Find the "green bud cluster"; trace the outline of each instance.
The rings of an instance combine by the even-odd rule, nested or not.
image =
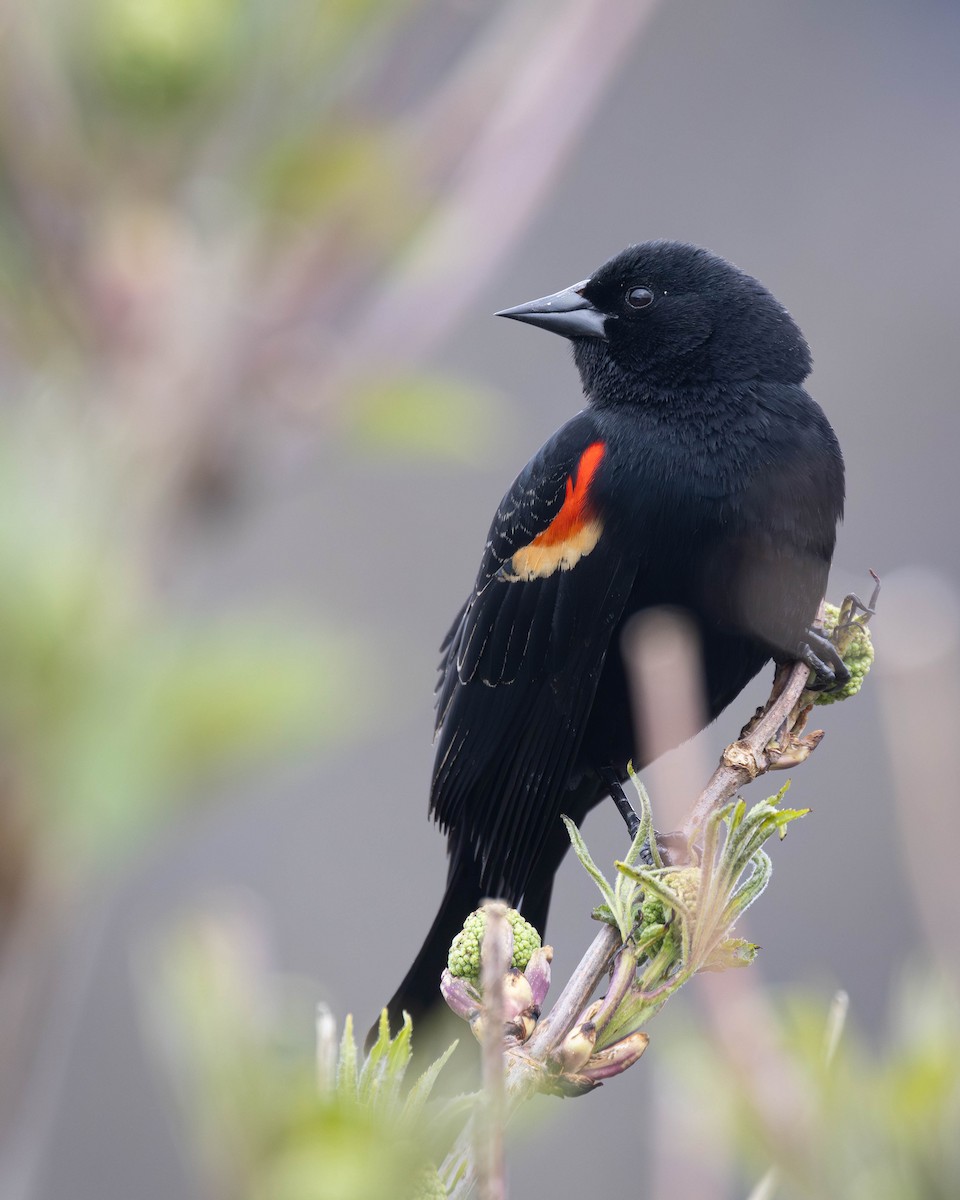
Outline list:
[[[874,651],[868,627],[855,620],[842,634],[839,646],[843,660],[850,673],[850,680],[841,688],[816,694],[815,704],[826,705],[857,695],[874,660]],[[841,610],[837,605],[825,604],[824,631],[829,635],[836,630]]]
[[[641,929],[668,924],[663,936],[648,944],[647,952],[650,956],[669,946],[674,953],[679,951],[681,936],[679,924],[674,920],[667,924],[671,914],[669,905],[659,897],[648,891],[640,907]],[[697,867],[687,867],[661,875],[661,883],[678,897],[693,917],[697,913],[701,880],[701,869]]]
[[[663,883],[674,892],[690,911],[692,915],[696,916],[701,880],[701,869],[697,867],[687,867],[663,876]]]
[[[679,897],[692,914],[696,915],[701,879],[701,871],[699,867],[689,867],[662,875],[662,883]],[[645,898],[641,906],[641,919],[644,926],[663,924],[666,919],[665,904],[659,897],[649,893]]]
[[[448,967],[454,978],[463,978],[475,983],[479,981],[480,971],[480,956],[487,916],[482,908],[470,914],[451,945],[448,957]],[[513,932],[514,944],[511,966],[523,971],[527,966],[533,953],[541,947],[541,937],[537,930],[515,909],[507,909],[506,918]]]
[[[664,924],[665,918],[664,906],[662,900],[657,896],[649,893],[645,895],[640,909],[642,926],[647,927]]]

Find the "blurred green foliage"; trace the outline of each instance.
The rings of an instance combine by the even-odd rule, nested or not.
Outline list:
[[[187,921],[160,948],[157,971],[146,980],[151,1028],[165,1050],[166,1066],[181,1095],[191,1141],[198,1143],[213,1195],[238,1200],[416,1200],[432,1185],[439,1186],[433,1166],[465,1113],[462,1104],[452,1105],[453,1126],[427,1106],[436,1080],[454,1047],[410,1081],[412,1029],[409,1023],[392,1039],[384,1016],[377,1041],[366,1056],[358,1050],[349,1016],[338,1044],[333,1019],[324,1009],[317,1023],[317,1045],[310,1046],[308,1032],[285,1011],[283,990],[265,968],[257,925],[235,908]]]
[[[495,447],[494,425],[490,418],[498,411],[496,399],[483,389],[451,377],[420,372],[414,375],[400,375],[370,383],[360,388],[353,403],[344,415],[345,434],[359,446],[370,451],[448,461],[452,458],[475,466],[487,460]]]
[[[408,173],[403,171],[403,151],[394,132],[367,119],[340,118],[317,122],[278,141],[266,151],[256,173],[255,186],[265,220],[280,229],[295,230],[325,222],[335,225],[346,238],[363,238],[370,245],[391,245],[408,230],[418,210],[418,201]]]
[[[168,611],[151,592],[143,558],[133,540],[139,527],[125,510],[120,479],[90,441],[49,414],[45,422],[0,421],[0,735],[7,785],[27,814],[34,838],[51,846],[74,867],[121,846],[151,827],[164,808],[226,765],[236,769],[282,747],[343,732],[357,711],[358,697],[348,680],[362,653],[354,638],[272,619],[266,614],[200,620]]]
[[[209,93],[224,80],[238,52],[237,19],[243,0],[95,0],[82,6],[84,35],[79,42],[83,63],[101,94],[133,117],[145,114],[170,114]]]
[[[336,65],[360,40],[403,14],[410,0],[288,0],[281,9],[265,0],[82,0],[51,10],[68,35],[65,49],[82,86],[88,88],[90,101],[109,105],[130,121],[141,117],[183,119],[192,107],[218,91],[235,93],[248,88],[252,78],[274,78],[281,87],[301,82],[305,73],[324,72],[318,79],[333,92],[337,89]]]
[[[787,1072],[799,1085],[789,1127],[785,1130],[781,1115],[764,1110],[739,1071],[720,1054],[716,1044],[689,1030],[670,1047],[670,1070],[681,1071],[703,1111],[720,1124],[744,1168],[756,1177],[774,1168],[769,1195],[784,1200],[948,1200],[956,1196],[960,1170],[960,1029],[960,999],[955,985],[926,963],[914,965],[905,975],[885,1032],[875,1043],[847,1026],[829,1063],[825,1050],[826,1003],[819,997],[782,995],[777,1002],[779,1062],[768,1063],[767,1072]]]
[[[0,42],[0,386],[6,406],[0,416],[0,834],[10,825],[27,834],[19,849],[82,864],[123,847],[215,772],[246,767],[279,748],[343,733],[362,703],[353,682],[365,674],[358,637],[265,611],[200,620],[173,609],[156,584],[158,547],[175,572],[178,537],[200,513],[205,496],[243,496],[237,477],[293,410],[348,447],[399,456],[481,458],[492,409],[488,397],[463,383],[376,360],[347,364],[328,354],[425,215],[415,127],[377,89],[396,49],[390,38],[417,0],[291,0],[280,8],[266,0],[48,0],[35,10],[10,12]]]

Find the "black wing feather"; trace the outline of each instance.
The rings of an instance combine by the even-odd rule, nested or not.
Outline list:
[[[546,528],[563,506],[567,482],[587,447],[599,438],[594,417],[583,412],[551,439],[516,480],[497,510],[474,590],[445,641],[437,693],[437,756],[430,809],[445,830],[455,829],[480,858],[483,889],[519,903],[540,849],[564,806],[562,800],[584,765],[578,762],[581,741],[611,637],[630,592],[636,568],[615,549],[616,539],[603,538],[573,568],[530,580],[513,580],[503,568],[513,555]]]

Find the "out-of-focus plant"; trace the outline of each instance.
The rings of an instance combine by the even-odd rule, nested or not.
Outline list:
[[[265,968],[258,932],[238,911],[191,920],[172,936],[158,957],[159,971],[149,979],[147,1006],[154,1042],[164,1048],[167,1068],[182,1097],[188,1139],[198,1145],[211,1195],[247,1200],[424,1200],[443,1195],[435,1166],[462,1120],[470,1099],[430,1103],[434,1086],[456,1043],[415,1078],[410,1074],[412,1029],[409,1019],[393,1038],[384,1012],[378,1037],[366,1055],[358,1049],[349,1016],[338,1039],[333,1015],[322,1005],[317,1015],[315,1054],[308,1041],[312,1030],[301,1026],[301,1038],[290,1038],[297,1025],[285,1008],[283,990]]]
[[[663,865],[654,841],[650,801],[639,780],[634,780],[640,803],[640,824],[625,861],[617,863],[618,874],[612,885],[600,872],[574,822],[565,819],[575,853],[598,887],[604,901],[593,914],[614,929],[621,943],[614,960],[606,995],[584,1006],[561,1037],[532,1054],[525,1046],[536,1029],[550,979],[551,947],[540,948],[540,936],[511,909],[503,929],[502,961],[514,964],[504,979],[499,1019],[506,1029],[507,1052],[523,1064],[527,1088],[570,1096],[588,1092],[632,1066],[645,1050],[649,1038],[642,1030],[672,996],[699,971],[745,966],[754,960],[758,947],[731,935],[740,914],[761,895],[770,879],[772,864],[762,845],[775,834],[782,838],[788,825],[807,811],[779,808],[783,792],[748,809],[741,797],[713,813],[705,828],[700,864],[681,867]],[[471,914],[453,944],[440,987],[448,1006],[481,1036],[492,1018],[478,982],[482,966],[478,928],[486,910]],[[653,865],[643,866],[642,854],[650,853]]]
[[[280,8],[264,0],[48,0],[37,6],[6,6],[0,39],[0,641],[0,1147],[21,1097],[54,983],[49,961],[71,897],[93,863],[128,846],[213,773],[252,764],[285,745],[340,731],[355,708],[356,641],[264,612],[232,611],[217,621],[177,610],[157,582],[176,573],[184,530],[257,492],[277,464],[310,460],[320,436],[380,453],[477,459],[497,415],[486,392],[427,370],[424,360],[512,246],[654,0],[544,0],[454,13],[428,0],[291,0]],[[563,119],[543,101],[583,58]],[[537,70],[529,73],[529,46],[536,42]],[[502,187],[503,162],[511,162],[510,188]],[[411,74],[411,49],[425,57]]]
[[[110,463],[49,413],[43,422],[3,420],[0,437],[0,735],[10,806],[29,829],[39,854],[57,858],[48,862],[78,879],[95,858],[116,849],[153,824],[162,808],[226,765],[248,764],[280,747],[344,729],[357,698],[346,686],[351,659],[362,653],[350,640],[315,627],[283,625],[264,614],[210,620],[173,615],[149,591],[117,475],[110,477]]]
[[[406,1095],[403,1089],[413,1033],[409,1017],[392,1040],[385,1011],[374,1046],[361,1062],[349,1019],[337,1052],[329,1014],[319,1024],[316,1075],[313,1079],[303,1047],[286,1061],[270,1047],[278,1031],[275,1002],[264,1005],[266,975],[250,969],[243,937],[223,938],[215,925],[180,939],[148,994],[178,1079],[185,1086],[189,1126],[205,1149],[215,1193],[235,1199],[399,1196],[441,1196],[504,1196],[503,1129],[507,1117],[538,1091],[579,1097],[636,1064],[650,1040],[643,1027],[695,973],[749,965],[758,948],[733,934],[738,917],[766,889],[773,867],[763,845],[807,811],[780,808],[786,786],[774,797],[749,807],[735,791],[750,778],[780,765],[801,763],[820,740],[803,732],[812,706],[808,669],[800,663],[778,671],[771,697],[724,758],[691,811],[701,813],[699,823],[660,843],[646,791],[635,781],[640,810],[636,834],[612,884],[596,867],[576,826],[566,821],[574,850],[601,892],[603,902],[594,914],[603,926],[549,1012],[542,1016],[552,974],[553,951],[520,913],[492,900],[467,917],[438,985],[449,1008],[468,1023],[481,1044],[482,1090],[475,1094],[423,1107],[448,1051]],[[830,634],[844,653],[863,655],[869,613],[848,598]],[[608,974],[604,996],[592,998]]]
[[[780,1069],[787,1073],[797,1094],[792,1121],[784,1123],[771,1113],[746,1075],[735,1067],[715,1041],[686,1026],[664,1046],[665,1063],[680,1087],[696,1098],[701,1118],[735,1154],[739,1177],[763,1177],[751,1195],[757,1200],[822,1200],[825,1196],[850,1200],[946,1200],[955,1195],[960,1172],[960,1027],[957,1020],[960,1003],[955,982],[948,982],[929,964],[917,961],[903,978],[885,1031],[874,1040],[861,1035],[850,1019],[841,1033],[834,1015],[826,1023],[824,999],[797,993],[773,994],[770,1012]]]
[[[0,1016],[0,1150],[7,1120],[15,1121],[51,1002],[51,964],[57,961],[76,901],[97,868],[129,851],[190,796],[232,771],[254,768],[282,750],[307,746],[348,730],[360,709],[357,666],[366,654],[354,634],[265,612],[231,611],[220,618],[173,611],[152,585],[137,500],[128,503],[125,475],[113,454],[70,409],[47,398],[30,410],[0,415]]]

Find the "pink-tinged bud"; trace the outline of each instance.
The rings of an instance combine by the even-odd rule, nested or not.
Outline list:
[[[582,1077],[596,1084],[621,1073],[630,1067],[640,1058],[649,1042],[648,1034],[640,1031],[635,1031],[617,1042],[593,1054],[579,1072]]]
[[[534,1006],[521,1013],[507,1024],[505,1032],[507,1036],[515,1038],[518,1042],[522,1043],[529,1039],[533,1032],[539,1019],[540,1011],[538,1007]]]
[[[544,946],[533,952],[525,970],[524,975],[532,988],[533,1004],[538,1008],[542,1008],[545,999],[551,982],[551,963],[554,949],[550,946]]]
[[[587,1093],[603,1085],[599,1082],[594,1082],[582,1074],[561,1074],[551,1080],[550,1089],[561,1096],[568,1097],[576,1097]]]
[[[603,1005],[603,998],[600,998],[590,1003],[580,1014],[575,1023],[574,1028],[584,1023],[592,1023],[599,1012]]]
[[[517,968],[511,968],[505,975],[503,979],[503,1013],[505,1022],[510,1023],[521,1014],[532,1007],[534,1003],[533,993],[531,985],[522,972]]]
[[[450,1009],[461,1019],[472,1021],[480,1009],[480,995],[469,981],[452,975],[449,969],[445,968],[441,976],[440,989],[444,999]]]
[[[560,1046],[557,1056],[558,1065],[564,1074],[576,1074],[585,1065],[592,1055],[597,1039],[597,1031],[592,1022],[587,1021],[577,1025],[567,1034]]]

